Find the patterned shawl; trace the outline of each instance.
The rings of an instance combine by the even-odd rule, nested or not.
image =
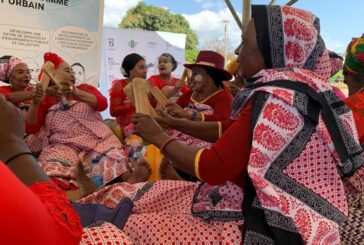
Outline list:
[[[286,6],[262,6],[252,5],[252,13],[257,31],[257,39],[268,69],[264,69],[254,76],[255,82],[239,93],[234,99],[232,119],[236,118],[247,101],[251,99],[253,104],[252,119],[253,137],[248,169],[249,178],[245,192],[243,206],[244,220],[244,244],[340,244],[339,224],[347,214],[347,205],[341,177],[350,175],[363,164],[360,145],[353,135],[357,135],[352,113],[332,90],[327,78],[331,76],[331,67],[327,49],[319,33],[319,20],[312,13]]]
[[[364,74],[364,33],[363,36],[359,38],[354,38],[349,45],[347,49],[347,52],[344,66],[344,70],[351,73],[358,74]]]

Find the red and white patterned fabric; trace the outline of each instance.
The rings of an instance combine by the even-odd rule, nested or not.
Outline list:
[[[331,68],[328,52],[320,35],[318,18],[309,12],[286,6],[258,6],[252,5],[252,17],[259,22],[259,14],[264,16],[269,24],[268,28],[272,63],[270,69],[264,69],[255,75],[255,82],[237,95],[233,104],[233,119],[237,117],[247,101],[253,98],[257,103],[253,105],[253,117],[257,116],[252,133],[252,147],[248,167],[249,181],[244,193],[244,244],[340,244],[339,223],[346,218],[348,210],[342,176],[349,175],[363,164],[357,132],[352,113],[332,90],[327,78],[331,76]],[[328,113],[333,120],[328,122]],[[334,133],[332,128],[338,129]],[[254,111],[257,107],[260,111]],[[342,140],[342,144],[336,144]]]
[[[112,224],[108,223],[104,223],[99,226],[94,227],[86,228],[83,229],[84,232],[82,236],[82,241],[81,239],[80,245],[132,245],[134,244],[123,231],[119,229],[115,226]]]
[[[100,238],[100,232],[96,229],[101,229],[101,235],[112,233],[114,235],[119,237],[122,242],[132,242],[132,244],[172,244],[173,241],[177,244],[191,243],[196,244],[241,244],[241,230],[243,223],[241,215],[241,209],[242,192],[241,188],[231,183],[220,187],[218,192],[223,198],[216,200],[216,208],[206,199],[200,200],[196,193],[196,189],[199,189],[200,183],[182,181],[163,180],[155,182],[134,184],[124,183],[119,183],[104,187],[99,191],[80,200],[81,203],[99,203],[111,208],[115,207],[125,196],[134,200],[134,207],[131,215],[123,230],[123,233],[114,234],[112,227],[105,225],[105,228],[111,228],[111,231],[104,232],[100,227],[90,230],[84,230],[83,243],[90,244],[85,242],[95,241],[95,237]],[[191,213],[191,202],[195,202],[197,211],[205,211],[209,212],[210,222],[204,221],[203,217],[199,218],[195,215]],[[232,211],[241,216],[228,216]],[[97,241],[105,241],[110,242],[104,238],[101,238]],[[209,193],[213,193],[213,188],[209,188]],[[126,239],[123,235],[127,235]]]
[[[192,145],[199,148],[210,148],[212,144],[212,143],[201,140],[191,136],[183,133],[177,130],[171,129],[167,129],[166,131],[168,135],[177,139],[185,143],[185,144]],[[195,112],[202,113],[206,115],[211,115],[215,112],[211,106],[205,104],[194,102],[192,105],[192,103],[187,107],[183,109],[191,113],[195,111]]]
[[[348,213],[345,191],[337,166],[342,164],[326,126],[321,117],[316,127],[309,138],[308,142],[298,140],[307,128],[305,117],[300,110],[304,107],[306,101],[293,91],[289,89],[271,86],[256,88],[252,93],[259,92],[270,94],[263,107],[254,129],[251,154],[248,166],[248,174],[254,186],[261,207],[265,212],[278,214],[291,220],[290,228],[283,223],[274,224],[278,220],[268,220],[268,224],[277,226],[283,229],[293,230],[297,229],[306,244],[340,244],[339,223]],[[323,80],[315,73],[305,70],[295,68],[290,70],[284,69],[265,70],[255,75],[263,77],[255,83],[264,83],[281,79],[295,81],[308,84],[318,92],[326,93],[327,97],[338,99],[331,91],[330,84]],[[342,132],[346,133],[345,137],[357,135],[352,113],[343,106],[341,114],[337,115],[343,126]],[[305,146],[299,150],[294,149],[294,144]],[[355,142],[359,146],[359,140],[354,136]]]
[[[79,102],[72,102],[69,110],[63,110],[59,103],[50,108],[45,120],[44,126],[37,135],[42,141],[42,151],[39,157],[39,161],[43,169],[49,176],[58,178],[62,182],[78,186],[73,171],[79,162],[81,162],[86,172],[90,174],[91,162],[94,157],[101,157],[99,162],[103,173],[104,185],[127,171],[129,167],[120,142],[108,127],[103,121],[99,113],[85,103]]]
[[[0,81],[7,81],[9,78],[10,74],[16,65],[17,65],[23,62],[18,58],[13,56],[11,56],[8,61],[9,62],[4,63],[0,63]]]

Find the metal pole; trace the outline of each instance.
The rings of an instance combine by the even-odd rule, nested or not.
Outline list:
[[[227,60],[227,51],[228,53],[227,48],[228,48],[227,45],[227,29],[229,21],[227,20],[223,20],[224,25],[225,37],[225,41],[224,39],[225,43],[225,63]]]

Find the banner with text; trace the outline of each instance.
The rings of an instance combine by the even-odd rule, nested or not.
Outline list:
[[[39,71],[43,63],[43,54],[49,51],[57,53],[70,64],[75,72],[77,84],[87,83],[97,86],[99,85],[100,63],[103,22],[104,0],[0,0],[0,57],[4,55],[10,55],[15,56],[23,60],[28,65],[32,72],[32,82],[37,82]]]

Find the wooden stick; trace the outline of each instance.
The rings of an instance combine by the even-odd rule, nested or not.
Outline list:
[[[57,77],[56,74],[53,64],[51,62],[47,62],[43,65],[42,70],[43,68],[43,72],[45,72],[56,85],[60,88],[62,87],[61,84],[61,83]]]
[[[285,5],[291,6],[297,2],[299,0],[291,0]]]
[[[151,93],[158,103],[164,110],[166,106],[168,102],[169,102],[167,98],[159,88],[155,87],[153,87],[150,92],[151,92]]]
[[[40,85],[41,85],[44,92],[46,92],[47,89],[49,85],[50,81],[50,77],[44,72],[43,72],[41,77],[40,80]],[[42,70],[44,70],[44,66],[45,67],[47,63],[51,63],[49,64],[47,64],[52,66],[54,65],[50,62],[47,62],[42,66]]]
[[[134,98],[135,98],[136,111],[139,113],[150,115],[150,104],[148,98],[148,88],[147,81],[143,79],[138,78],[134,78],[132,82]]]
[[[244,28],[245,28],[247,24],[251,18],[251,0],[243,0],[243,17],[242,24]]]
[[[123,90],[126,95],[129,99],[135,108],[135,100],[133,90],[132,83],[128,83],[124,88]]]
[[[62,87],[61,83],[58,78],[55,71],[54,66],[51,62],[46,62],[43,66],[42,68],[44,73],[48,75],[53,82],[55,83],[58,88],[62,88]],[[61,102],[65,110],[67,110],[69,109],[68,105],[67,100],[63,95],[61,98]]]

